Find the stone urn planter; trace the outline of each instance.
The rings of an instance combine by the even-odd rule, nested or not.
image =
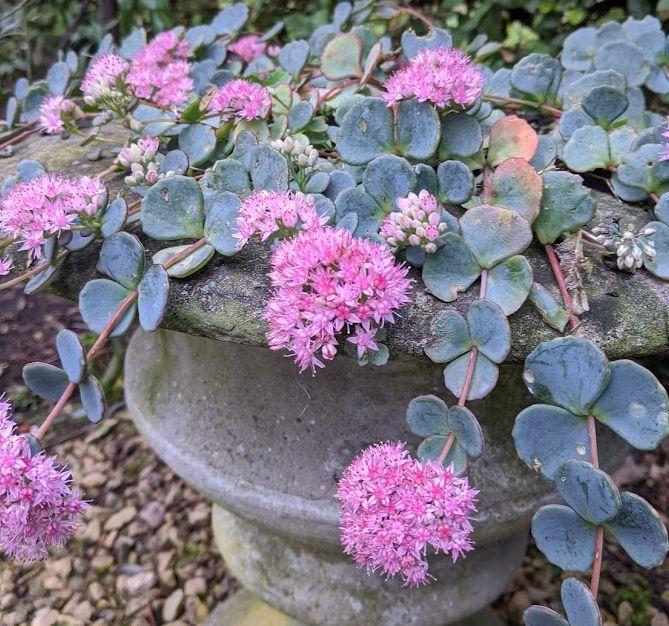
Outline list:
[[[469,477],[480,493],[475,536],[478,549],[454,565],[444,557],[435,557],[431,570],[438,580],[420,589],[404,589],[399,581],[366,574],[341,552],[337,507],[333,496],[340,473],[360,450],[371,443],[392,439],[418,444],[403,422],[407,404],[417,394],[434,394],[453,401],[443,384],[443,368],[424,356],[431,318],[445,307],[465,311],[475,294],[464,294],[453,304],[446,304],[429,295],[420,281],[415,284],[414,300],[388,334],[391,362],[382,368],[359,367],[354,360],[340,357],[314,377],[298,374],[293,362],[267,349],[262,311],[268,295],[267,248],[253,243],[232,259],[218,258],[190,280],[171,284],[169,306],[163,329],[151,334],[136,332],[129,345],[126,362],[126,399],[134,422],[161,458],[187,481],[214,501],[213,525],[218,545],[230,570],[247,590],[224,605],[211,617],[211,625],[306,624],[316,626],[440,626],[453,623],[492,624],[495,618],[480,612],[507,587],[519,565],[526,549],[528,521],[540,503],[553,499],[547,483],[518,460],[511,433],[516,414],[533,401],[521,379],[522,361],[538,343],[556,336],[528,302],[510,318],[513,347],[494,392],[484,400],[470,403],[482,426],[487,446],[486,454],[470,466]],[[612,272],[595,258],[587,287],[590,309],[576,335],[596,341],[611,359],[665,353],[669,344],[669,288],[643,272],[633,277]],[[59,272],[55,291],[73,297],[94,274],[99,245],[67,258]],[[49,166],[65,169],[62,162],[49,164],[49,148],[58,142],[60,160],[67,144],[53,138],[36,138],[20,146],[16,155],[2,163],[2,174],[9,176],[22,156],[38,156]],[[610,471],[621,462],[627,449],[601,428],[601,458]],[[539,247],[526,251],[537,279],[552,289],[550,270]],[[84,148],[69,146],[70,167],[82,167]],[[599,213],[610,210],[617,201],[598,194]],[[642,209],[626,207],[627,214],[643,220]],[[157,241],[145,242],[149,254],[161,248]]]

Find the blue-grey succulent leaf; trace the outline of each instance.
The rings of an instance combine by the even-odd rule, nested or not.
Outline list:
[[[457,299],[459,293],[464,291],[481,275],[481,268],[473,254],[460,235],[453,233],[446,233],[443,238],[443,245],[433,254],[428,255],[423,266],[422,278],[427,290],[442,301],[451,302]]]
[[[80,399],[83,407],[89,420],[94,423],[101,421],[104,416],[105,410],[105,400],[104,393],[100,384],[96,377],[92,375],[88,375],[79,385],[79,389]]]
[[[425,36],[418,36],[412,29],[406,30],[402,33],[401,42],[404,55],[409,60],[416,56],[420,51],[434,48],[442,46],[447,47],[452,46],[453,42],[451,34],[446,30],[439,28],[432,28]]]
[[[128,210],[126,201],[122,198],[117,198],[112,200],[102,214],[100,232],[103,238],[108,238],[122,229],[126,221]]]
[[[591,408],[591,413],[601,422],[605,424],[634,447],[644,450],[653,450],[669,435],[669,399],[663,386],[649,370],[630,360],[623,359],[610,363],[610,379],[607,386]]]
[[[577,415],[587,416],[595,403],[605,390],[610,380],[611,370],[605,354],[591,341],[574,337],[563,337],[541,343],[526,357],[523,379],[529,391],[539,399],[564,408]]]
[[[396,142],[400,152],[404,156],[413,160],[422,160],[427,159],[434,155],[439,145],[441,130],[439,116],[433,106],[427,102],[420,102],[416,99],[404,100],[398,105],[397,114],[397,121]]]
[[[667,530],[658,513],[647,501],[635,494],[624,491],[621,495],[622,501],[622,506],[618,516],[606,524],[606,530],[612,534],[635,563],[647,569],[656,567],[663,563],[669,549]]]
[[[564,40],[562,53],[560,59],[564,68],[568,70],[587,71],[591,68],[597,49],[597,29],[592,27],[586,27],[577,29],[568,35]]]
[[[118,283],[108,279],[97,279],[87,282],[79,295],[79,308],[83,319],[90,330],[98,335],[102,333],[107,324],[111,322],[116,312],[124,301],[132,294],[131,290],[124,287]],[[136,303],[132,303],[115,325],[113,330],[109,336],[113,338],[124,334],[134,320],[136,309]]]
[[[586,461],[572,459],[564,462],[557,468],[554,478],[556,488],[567,504],[584,519],[593,524],[600,525],[613,519],[621,509],[621,498],[617,488],[609,475],[605,472]]]
[[[307,62],[309,54],[309,44],[304,40],[295,40],[287,44],[280,50],[278,59],[281,66],[293,76],[297,76]]]
[[[490,202],[496,206],[515,211],[521,215],[531,225],[539,215],[542,193],[542,180],[532,165],[522,158],[508,158],[495,168],[490,185]]]
[[[262,189],[270,191],[282,191],[288,188],[289,175],[288,164],[286,158],[282,154],[265,144],[262,144],[255,150],[253,159],[249,171],[254,189]]]
[[[565,461],[573,459],[586,460],[590,458],[590,446],[588,438],[587,420],[558,407],[542,404],[536,404],[528,407],[517,415],[513,431],[513,437],[519,457],[534,471],[541,474],[549,480],[553,480],[557,468]]]
[[[467,311],[466,316],[472,343],[483,354],[495,363],[502,363],[508,355],[511,347],[511,333],[508,321],[500,306],[488,299],[478,299],[472,303]]]
[[[195,250],[184,258],[168,268],[167,272],[170,277],[177,278],[185,278],[195,273],[207,265],[215,253],[214,247],[208,244]],[[155,264],[164,264],[171,258],[186,249],[189,245],[179,245],[160,250],[153,255],[152,259]]]
[[[441,139],[439,147],[439,159],[442,160],[467,158],[476,155],[481,149],[483,142],[483,136],[481,126],[476,118],[465,113],[457,112],[450,112],[441,119]]]
[[[336,208],[336,214],[338,222],[343,219],[349,214],[355,214],[357,218],[354,233],[358,236],[367,236],[376,233],[385,214],[384,210],[366,193],[359,188],[355,187],[343,190],[338,196],[335,204]]]
[[[569,321],[569,314],[557,301],[551,293],[540,283],[533,282],[529,294],[529,299],[547,324],[559,332],[563,332]]]
[[[439,363],[446,363],[469,351],[472,346],[472,342],[466,319],[456,311],[451,309],[439,311],[430,322],[430,338],[425,350],[426,355],[433,361]]]
[[[46,363],[37,362],[24,365],[22,373],[23,379],[26,385],[34,394],[47,401],[54,403],[58,401],[70,382],[66,373],[60,368]]]
[[[219,12],[212,22],[212,24],[218,35],[227,35],[232,34],[240,30],[244,25],[248,18],[249,10],[245,3],[239,2],[228,7]]]
[[[607,168],[610,163],[609,141],[607,132],[599,126],[584,126],[574,131],[564,147],[562,158],[567,167],[576,172],[587,172],[602,168]]]
[[[655,250],[655,254],[652,258],[645,254],[643,259],[645,268],[654,275],[664,280],[669,280],[669,226],[661,222],[650,222],[645,226],[655,232],[648,236],[648,240],[654,244]]]
[[[214,129],[208,125],[204,124],[191,124],[182,130],[178,139],[179,149],[187,155],[190,166],[197,166],[207,161],[213,153],[216,147],[216,137]]]
[[[49,69],[46,76],[46,80],[51,93],[57,95],[64,95],[67,89],[71,74],[71,70],[67,63],[63,61],[60,61],[53,64]]]
[[[650,71],[650,65],[647,60],[643,51],[640,47],[627,41],[612,41],[599,48],[594,60],[594,67],[598,70],[615,70],[624,76],[629,86],[638,86],[644,83]]]
[[[225,191],[216,194],[207,208],[204,229],[204,236],[209,244],[220,254],[226,256],[233,256],[239,250],[239,240],[235,235],[237,231],[237,219],[241,205],[240,197],[233,193]]]
[[[314,107],[309,101],[299,101],[294,103],[288,114],[288,125],[291,130],[295,132],[300,131],[308,125],[314,114]]]
[[[407,423],[411,431],[418,436],[425,437],[436,434],[447,434],[451,431],[448,427],[448,421],[449,409],[445,402],[436,396],[432,395],[422,395],[412,399],[407,407],[406,418]]]
[[[556,95],[562,74],[562,68],[557,60],[546,54],[532,53],[520,60],[513,68],[510,79],[512,88],[522,94],[530,96],[540,102],[544,102],[551,99]]]
[[[569,626],[569,622],[552,609],[542,606],[534,605],[527,608],[523,614],[523,619],[525,626]]]
[[[79,383],[82,379],[85,372],[86,362],[83,347],[76,333],[67,329],[62,329],[57,335],[56,340],[56,344],[58,355],[64,370],[70,382]]]
[[[580,572],[585,572],[589,570],[594,558],[596,535],[596,526],[586,521],[568,506],[558,505],[547,505],[540,508],[535,514],[532,521],[532,534],[538,547],[550,562],[564,570]]]
[[[587,586],[581,581],[573,577],[570,577],[563,581],[561,589],[561,597],[564,608],[570,624],[581,626],[602,626],[602,620],[599,608],[595,599]]]
[[[181,176],[173,176],[161,180],[151,187],[142,201],[141,217],[142,229],[147,236],[159,240],[174,240],[191,238],[196,239],[202,237],[204,224],[204,198],[198,182],[192,178]]]
[[[438,196],[441,201],[448,204],[461,205],[467,202],[472,196],[474,189],[474,176],[468,167],[463,162],[456,160],[448,160],[439,164],[436,175],[438,182]]]
[[[100,272],[110,277],[129,290],[135,290],[144,271],[145,253],[143,246],[136,236],[126,232],[118,232],[105,239],[101,249],[98,263],[96,269]]]
[[[523,255],[516,255],[497,265],[488,272],[486,295],[487,299],[499,305],[505,316],[509,316],[518,310],[527,298],[532,286],[533,272],[531,265]]]
[[[438,460],[447,440],[447,436],[443,435],[432,435],[424,440],[419,446],[417,452],[417,458],[423,462]],[[453,465],[453,471],[456,475],[460,475],[464,474],[467,468],[467,455],[463,448],[455,440],[451,447],[443,462],[443,466],[446,467]]]
[[[148,268],[138,286],[138,312],[139,322],[143,330],[147,332],[153,332],[159,327],[164,317],[166,311],[169,293],[169,279],[168,274],[162,265],[154,264]]]
[[[581,105],[584,111],[593,118],[597,124],[607,127],[615,120],[625,113],[629,105],[629,100],[623,91],[609,85],[595,86],[584,95]]]
[[[179,175],[184,175],[187,173],[189,166],[189,160],[187,154],[181,150],[176,149],[168,152],[160,162],[158,171],[162,174]]]
[[[496,364],[483,354],[479,352],[476,356],[472,378],[466,398],[467,401],[479,400],[485,397],[495,388],[499,375],[499,370]],[[470,359],[471,351],[450,362],[444,370],[444,377],[445,385],[454,396],[458,397],[462,394]]]
[[[394,155],[386,154],[377,157],[367,165],[363,174],[363,182],[365,190],[386,213],[397,209],[396,200],[400,197],[406,197],[414,188],[416,184],[416,176],[411,166],[406,159]]]
[[[470,458],[478,458],[482,456],[484,451],[484,439],[482,430],[478,421],[472,412],[464,406],[454,405],[449,409],[447,424],[449,430],[456,436],[456,440]]]

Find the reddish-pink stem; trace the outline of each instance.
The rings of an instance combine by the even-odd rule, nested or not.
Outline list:
[[[39,132],[39,129],[31,129],[21,133],[10,139],[1,144],[0,145],[0,151],[7,147],[14,144],[31,135],[35,133]]]
[[[576,329],[580,324],[580,320],[574,313],[573,301],[565,283],[564,276],[556,253],[551,243],[544,246],[551,268],[556,280],[566,309],[568,313],[572,330]]]
[[[604,527],[600,525],[596,529],[596,536],[592,575],[590,585],[590,590],[596,601],[600,582],[603,556]],[[588,415],[588,435],[590,451],[590,461],[594,467],[599,468],[599,461],[595,419],[592,415]]]
[[[29,279],[38,274],[49,267],[50,263],[49,262],[45,262],[32,269],[10,280],[0,284],[0,292],[21,283],[28,279]],[[65,249],[57,255],[57,260],[63,259],[68,253]]]

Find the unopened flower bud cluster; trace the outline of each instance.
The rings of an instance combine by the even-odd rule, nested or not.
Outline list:
[[[153,185],[167,175],[159,172],[159,166],[155,159],[158,152],[159,140],[153,137],[144,137],[136,143],[131,144],[120,152],[117,158],[117,164],[124,169],[129,169],[131,174],[125,178],[126,184],[130,186],[145,185]]]
[[[318,150],[311,145],[300,141],[291,136],[288,136],[284,139],[278,139],[271,142],[271,147],[280,152],[294,163],[300,168],[308,172],[314,168],[317,162],[319,155]]]
[[[442,221],[442,207],[434,196],[425,190],[421,190],[418,195],[411,193],[405,198],[397,198],[397,205],[399,210],[389,214],[381,225],[380,233],[391,248],[397,250],[409,246],[420,246],[428,253],[434,253],[437,249],[436,241],[447,229],[447,224]]]
[[[594,228],[592,232],[601,243],[612,252],[616,254],[616,262],[619,269],[633,272],[643,266],[644,258],[652,259],[656,256],[655,243],[647,238],[654,234],[655,230],[650,227],[645,227],[636,233],[628,228],[622,228],[617,223],[607,226],[601,226]]]

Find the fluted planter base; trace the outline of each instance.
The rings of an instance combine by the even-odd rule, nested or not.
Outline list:
[[[415,446],[420,440],[408,431],[404,418],[407,405],[415,395],[434,393],[453,403],[443,388],[443,367],[425,361],[391,362],[382,368],[360,368],[352,359],[338,358],[315,376],[299,375],[291,360],[263,348],[229,343],[168,331],[134,334],[126,358],[126,398],[133,420],[153,448],[179,475],[214,501],[214,528],[218,544],[231,571],[253,595],[298,622],[314,626],[445,626],[479,613],[511,582],[524,553],[530,516],[542,502],[552,498],[548,484],[518,460],[511,434],[516,414],[531,401],[523,385],[520,365],[502,365],[497,387],[485,400],[470,403],[482,426],[487,448],[484,456],[469,467],[469,479],[480,492],[475,528],[476,549],[453,565],[445,555],[432,556],[430,570],[437,580],[419,589],[404,589],[400,579],[385,581],[380,574],[368,575],[341,552],[335,494],[338,477],[358,452],[372,443],[393,439]],[[624,450],[610,445],[611,437],[601,436],[602,458],[615,466]],[[253,601],[253,611],[269,610]],[[259,617],[255,624],[265,626]]]

